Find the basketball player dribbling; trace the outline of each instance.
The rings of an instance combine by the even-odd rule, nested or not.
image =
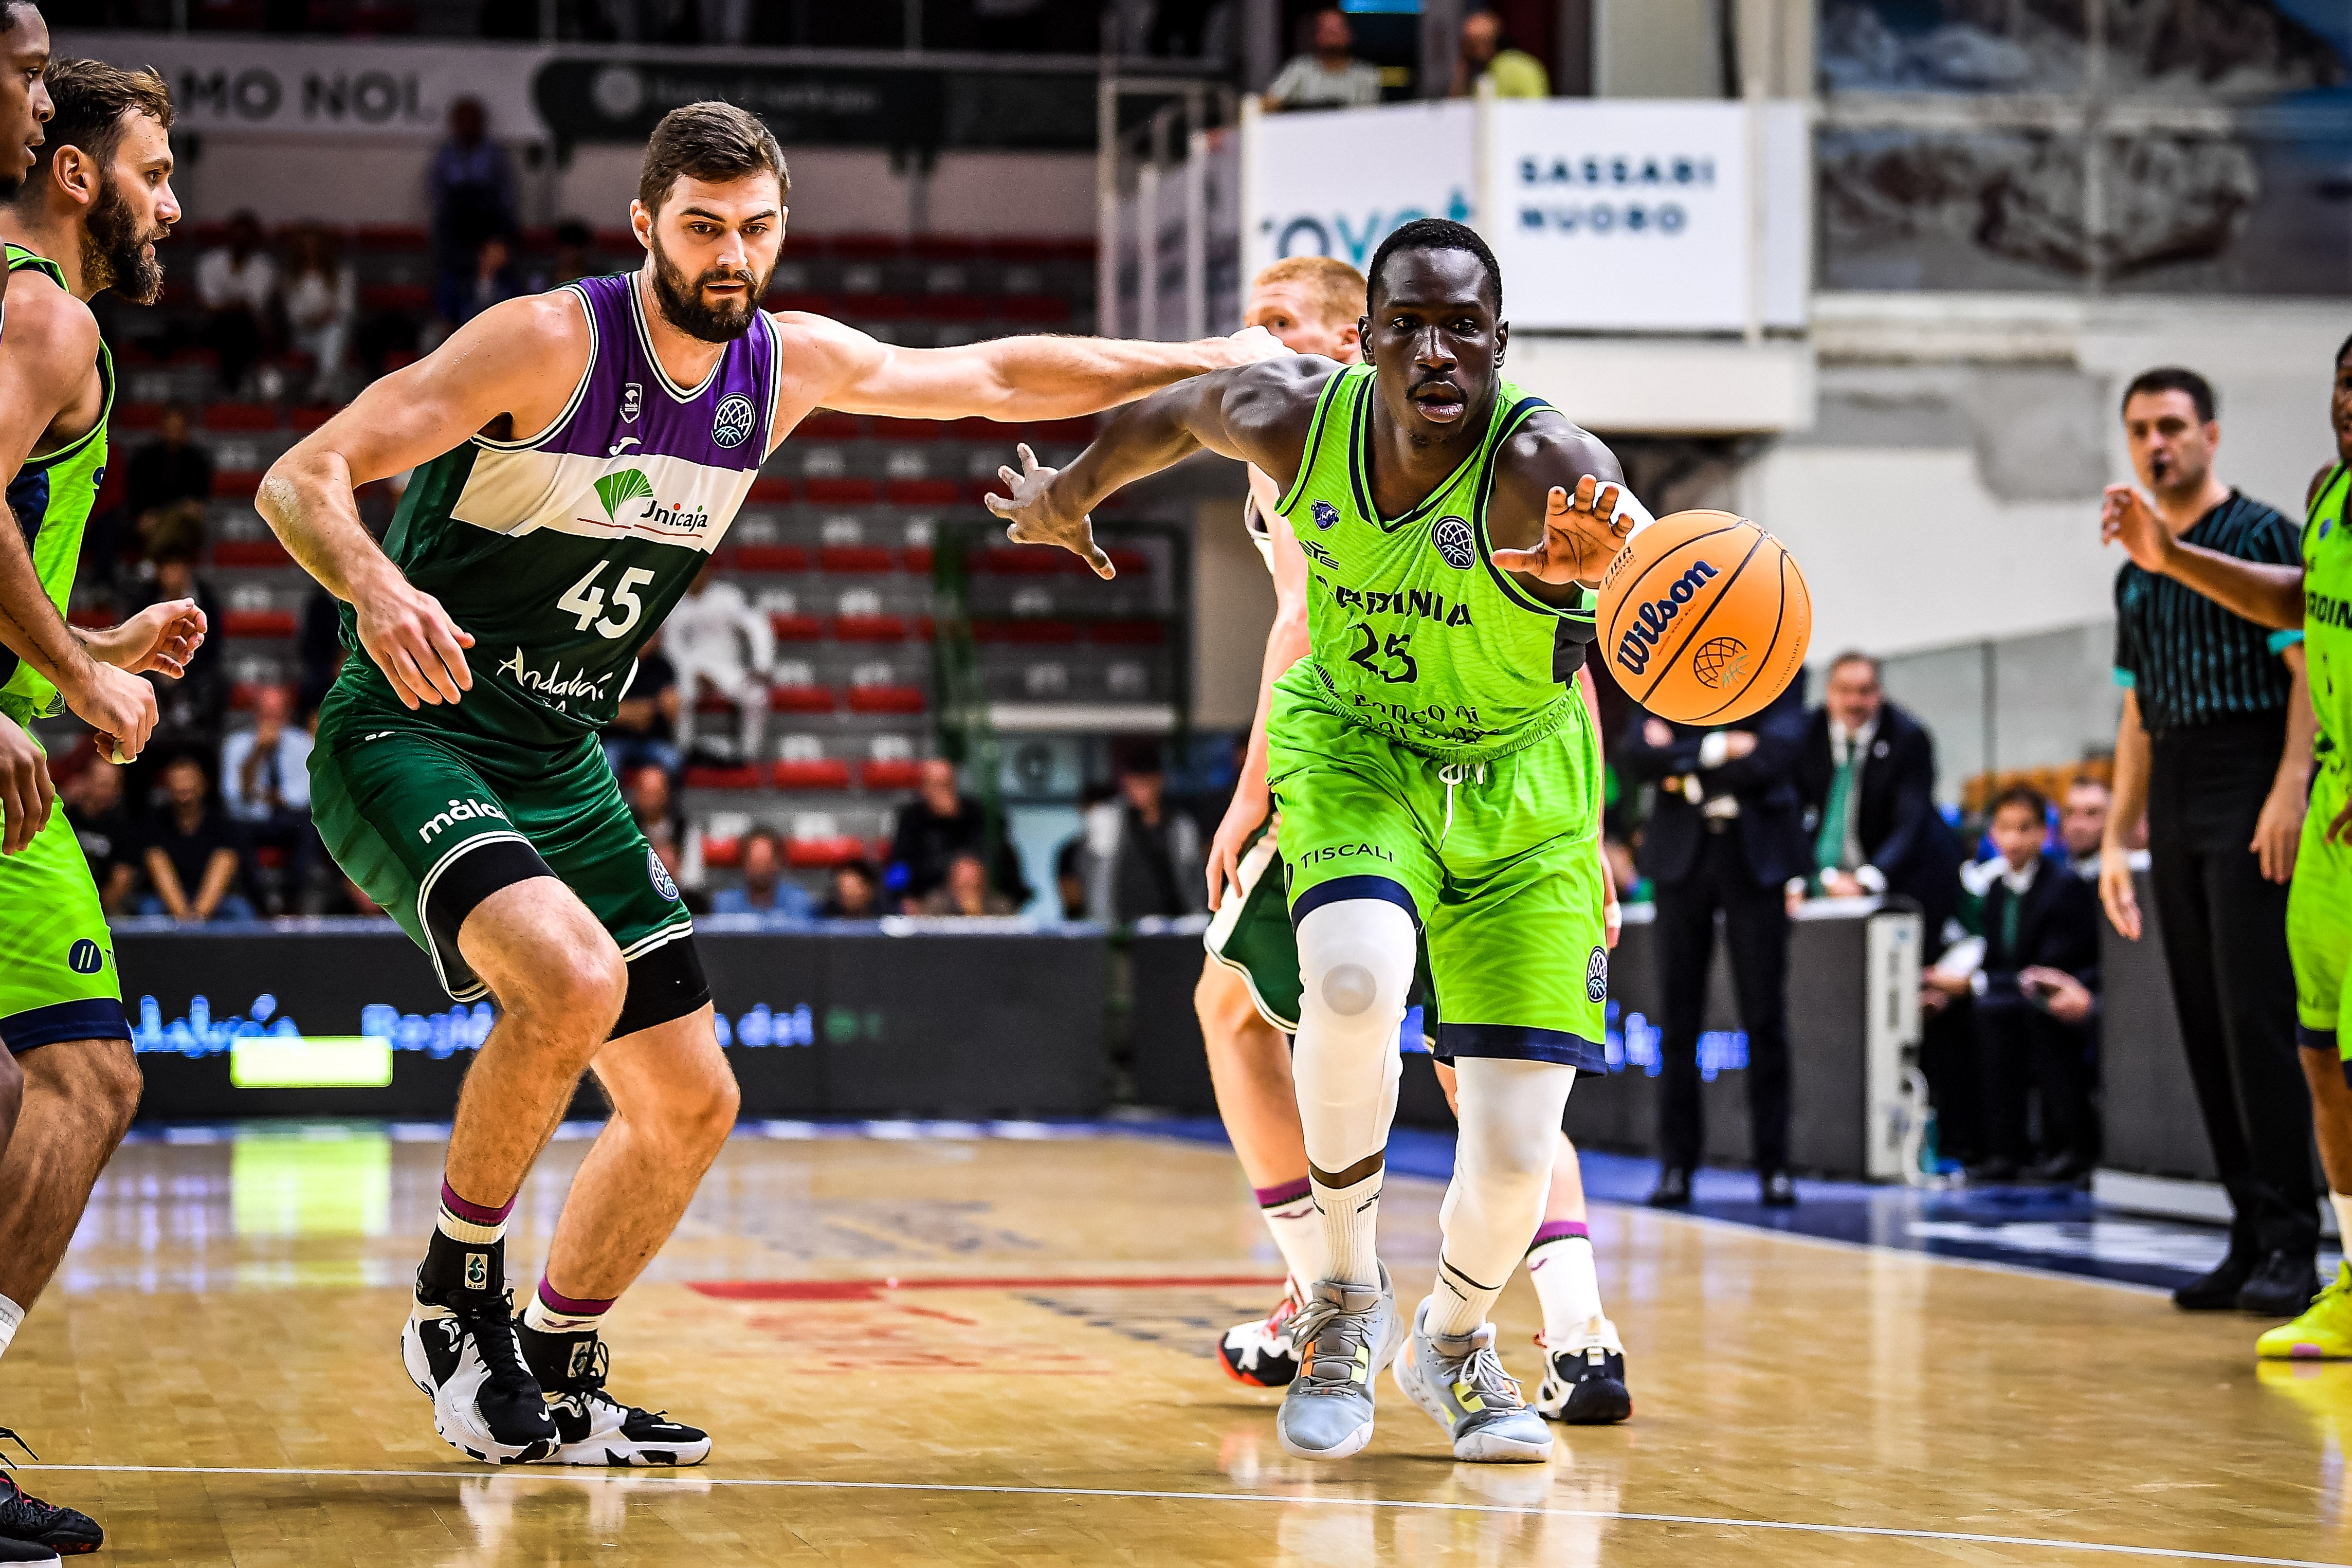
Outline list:
[[[599,744],[646,643],[717,548],[766,457],[814,407],[915,418],[1051,419],[1086,415],[1181,378],[1281,352],[1264,333],[1185,345],[1025,337],[932,351],[897,349],[821,316],[759,309],[783,237],[788,175],[775,138],[749,112],[708,101],[668,113],[648,141],[632,224],[649,254],[642,268],[493,307],[415,365],[383,379],[271,468],[256,503],[298,561],[342,602],[343,642],[354,651],[323,706],[311,765],[314,816],[334,859],[426,950],[453,997],[495,996],[502,1012],[464,1081],[448,1152],[439,1221],[420,1269],[402,1354],[446,1441],[481,1460],[592,1465],[698,1463],[711,1446],[705,1432],[623,1404],[607,1393],[603,1316],[662,1246],[732,1126],[738,1102],[679,892],[633,822]],[[572,1184],[539,1286],[518,1321],[507,1289],[502,1238],[516,1195],[587,1068],[614,1109]],[[359,523],[353,487],[415,468],[383,550]]]
[[[1010,501],[991,500],[1018,542],[1063,544],[1108,572],[1087,515],[1107,495],[1202,447],[1257,465],[1285,488],[1276,512],[1305,520],[1310,653],[1277,681],[1268,718],[1268,782],[1279,809],[1302,998],[1292,1071],[1325,1249],[1321,1277],[1289,1331],[1307,1350],[1276,1421],[1281,1446],[1298,1458],[1346,1458],[1371,1440],[1376,1374],[1393,1361],[1399,1387],[1440,1425],[1459,1460],[1542,1461],[1553,1440],[1496,1356],[1488,1309],[1539,1226],[1574,1072],[1603,1069],[1607,892],[1596,843],[1602,783],[1596,726],[1572,687],[1592,635],[1591,592],[1636,521],[1613,457],[1601,442],[1499,376],[1507,342],[1499,268],[1482,238],[1461,224],[1423,218],[1384,238],[1370,269],[1362,365],[1300,356],[1202,376],[1129,407],[1065,471],[1044,469],[1025,451]],[[1458,1070],[1460,1131],[1435,1288],[1406,1321],[1375,1248],[1378,1202],[1401,1066],[1397,1044],[1423,929],[1442,1017],[1437,1048]]]
[[[1267,1315],[1230,1327],[1216,1344],[1221,1365],[1236,1380],[1257,1387],[1286,1386],[1302,1360],[1287,1328],[1322,1275],[1322,1247],[1290,1066],[1289,1037],[1297,1029],[1299,968],[1265,776],[1267,719],[1276,679],[1307,654],[1307,562],[1271,479],[1249,466],[1245,522],[1275,580],[1278,610],[1267,638],[1255,714],[1234,798],[1210,847],[1208,957],[1194,997],[1222,1117],[1288,1273],[1284,1296]],[[1601,1306],[1576,1151],[1562,1133],[1543,1217],[1526,1260],[1542,1308],[1546,1370],[1535,1403],[1539,1413],[1570,1424],[1608,1424],[1631,1415],[1621,1341]],[[1258,274],[1244,306],[1244,324],[1265,328],[1295,352],[1348,364],[1359,363],[1359,321],[1365,305],[1364,278],[1343,260],[1315,255],[1284,258]],[[1449,1062],[1435,1067],[1450,1104],[1457,1098],[1456,1074]],[[1607,943],[1613,948],[1618,928],[1612,887]],[[1436,1010],[1423,985],[1423,1020],[1433,1029]],[[1591,675],[1579,670],[1580,693],[1591,703]],[[1406,1030],[1422,1027],[1409,1011]]]

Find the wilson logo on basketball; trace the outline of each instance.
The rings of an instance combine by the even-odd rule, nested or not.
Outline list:
[[[1627,628],[1615,652],[1615,661],[1636,678],[1645,672],[1652,652],[1684,605],[1687,605],[1704,584],[1718,575],[1717,569],[1704,560],[1695,562],[1662,597],[1642,604],[1636,612],[1639,624]]]
[[[1711,639],[1700,647],[1693,658],[1693,673],[1702,684],[1712,689],[1730,689],[1743,683],[1749,674],[1748,651],[1745,644],[1736,638],[1727,637]]]

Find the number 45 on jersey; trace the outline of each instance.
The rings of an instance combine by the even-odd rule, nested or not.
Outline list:
[[[605,591],[596,583],[612,563],[602,559],[556,601],[557,608],[576,615],[576,630],[586,631],[593,623],[597,633],[609,639],[617,639],[627,634],[642,617],[643,606],[635,590],[656,579],[656,573],[646,568],[625,569],[612,591],[611,605],[618,618],[597,619],[606,610]]]

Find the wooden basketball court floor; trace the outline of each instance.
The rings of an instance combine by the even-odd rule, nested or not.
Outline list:
[[[1104,1129],[1079,1135],[937,1137],[884,1126],[863,1137],[738,1137],[712,1173],[680,1234],[614,1318],[617,1393],[712,1428],[712,1462],[688,1472],[487,1469],[443,1447],[395,1356],[406,1282],[433,1215],[440,1152],[430,1129],[326,1127],[132,1143],[117,1156],[61,1274],[0,1366],[0,1422],[21,1428],[46,1462],[19,1472],[31,1490],[97,1514],[110,1532],[103,1564],[355,1565],[1101,1563],[1860,1564],[2352,1562],[2352,1365],[2257,1372],[2246,1320],[2184,1317],[2155,1291],[1601,1205],[1592,1217],[1603,1290],[1630,1347],[1635,1417],[1622,1428],[1563,1429],[1549,1466],[1457,1466],[1434,1426],[1381,1379],[1380,1435],[1364,1456],[1318,1467],[1285,1457],[1271,1431],[1276,1396],[1227,1382],[1207,1352],[1214,1330],[1265,1306],[1279,1270],[1229,1154],[1220,1148]],[[1441,1185],[1392,1175],[1382,1244],[1408,1302],[1428,1288]],[[517,1211],[517,1273],[535,1265],[583,1140],[553,1147]],[[1533,1383],[1537,1307],[1521,1275],[1497,1311],[1511,1370]]]

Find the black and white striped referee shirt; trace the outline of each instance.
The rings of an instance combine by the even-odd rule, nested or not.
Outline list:
[[[2152,733],[2284,710],[2291,698],[2291,676],[2268,630],[2221,607],[2193,589],[2126,563],[2118,573],[2116,586],[2116,682],[2136,690],[2143,726]],[[2217,505],[2180,537],[2183,542],[2250,562],[2289,565],[2300,563],[2300,528],[2279,512],[2232,489],[2228,500]]]

